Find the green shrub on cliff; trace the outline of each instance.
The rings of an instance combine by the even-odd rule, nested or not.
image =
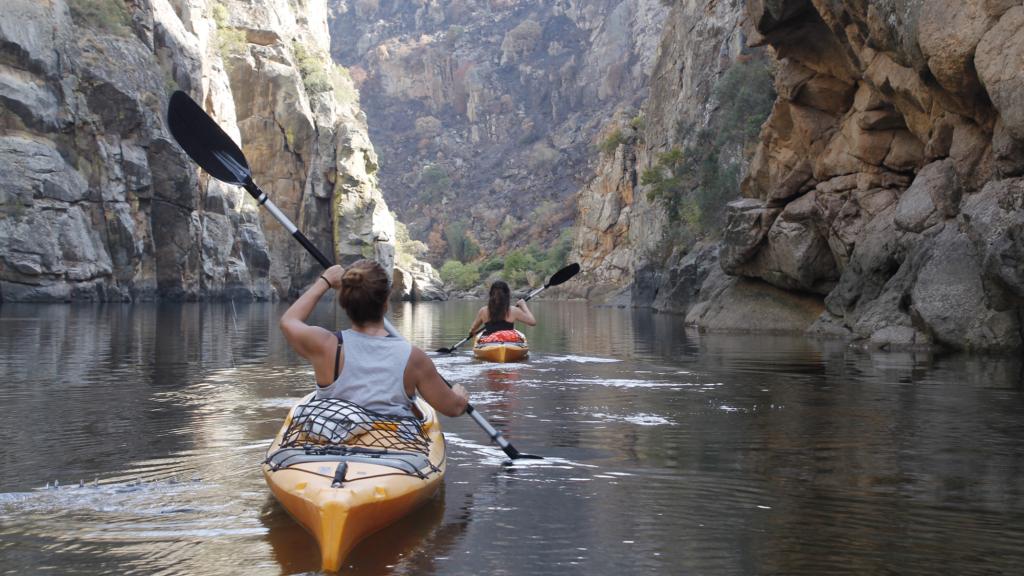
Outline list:
[[[467,290],[477,285],[480,280],[480,274],[479,267],[476,263],[464,264],[456,260],[448,260],[442,266],[439,273],[446,286],[461,290]]]
[[[528,249],[518,249],[507,252],[504,259],[503,278],[510,286],[517,287],[529,284],[535,275],[536,261],[534,257]]]
[[[565,228],[555,242],[545,247],[532,243],[524,248],[509,251],[504,257],[503,277],[510,285],[519,287],[538,284],[566,265],[568,255],[572,246],[572,232],[570,228]]]
[[[423,256],[429,250],[424,242],[412,239],[405,224],[397,220],[396,215],[392,212],[395,222],[396,238],[395,236],[396,263],[400,266],[408,268],[417,259]]]
[[[328,55],[307,49],[305,45],[298,41],[294,41],[292,45],[295,62],[302,78],[305,89],[309,95],[333,92],[338,101],[344,103],[351,103],[358,100],[358,92],[348,69],[333,62]]]
[[[620,145],[627,142],[627,138],[623,133],[621,129],[617,128],[609,133],[599,144],[598,147],[601,152],[607,155],[614,153]]]
[[[223,60],[233,55],[241,54],[247,49],[247,40],[245,32],[230,25],[230,14],[227,7],[218,1],[210,5],[210,14],[216,26],[215,34],[213,40]]]
[[[421,189],[420,199],[426,202],[432,203],[441,201],[446,194],[451,190],[452,185],[452,181],[447,171],[443,166],[436,164],[429,164],[421,170],[418,178]]]
[[[216,35],[216,45],[222,58],[226,59],[231,56],[236,55],[243,54],[247,47],[246,35],[244,31],[239,29],[227,27],[218,29]]]
[[[725,205],[738,195],[744,165],[752,154],[761,126],[770,113],[776,96],[767,57],[757,57],[737,62],[720,78],[714,90],[718,104],[706,128],[693,135],[688,124],[677,127],[677,140],[689,143],[685,150],[677,147],[657,156],[654,166],[642,172],[640,183],[647,187],[647,199],[663,202],[672,220],[684,222],[690,233],[715,235],[724,223]]]
[[[468,262],[477,258],[480,254],[480,246],[468,233],[467,225],[463,222],[454,222],[446,225],[444,233],[448,248],[448,255],[452,258],[461,262]]]
[[[128,37],[131,33],[131,17],[123,1],[117,0],[69,0],[68,4],[71,16],[75,24],[111,34]]]
[[[210,6],[211,16],[217,28],[220,29],[230,27],[228,22],[230,14],[226,6],[219,2],[215,2]]]
[[[564,228],[560,234],[557,240],[547,248],[537,260],[537,270],[545,279],[549,276],[563,267],[567,264],[568,256],[571,250],[573,241],[572,232],[572,228]]]

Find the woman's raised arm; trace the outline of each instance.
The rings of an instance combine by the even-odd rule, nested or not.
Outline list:
[[[326,346],[333,349],[336,340],[331,332],[323,328],[306,324],[306,320],[324,293],[330,288],[340,288],[341,280],[344,270],[339,264],[327,269],[288,309],[281,318],[279,325],[286,339],[292,348],[303,357],[311,360]]]

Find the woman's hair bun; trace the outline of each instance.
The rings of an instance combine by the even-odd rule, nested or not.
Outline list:
[[[342,285],[338,295],[339,302],[353,323],[357,325],[382,320],[386,303],[388,299],[390,290],[388,277],[384,268],[377,261],[363,259],[356,262],[347,268],[342,277]]]

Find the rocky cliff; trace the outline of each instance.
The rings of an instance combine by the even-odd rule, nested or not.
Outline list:
[[[741,0],[676,2],[667,16],[650,81],[650,96],[643,104],[639,122],[623,114],[617,115],[601,134],[601,140],[620,133],[619,146],[603,148],[593,178],[580,192],[574,239],[573,258],[581,263],[583,274],[575,289],[575,295],[626,305],[651,305],[667,262],[677,260],[693,242],[681,242],[683,250],[676,250],[671,229],[681,226],[669,217],[663,203],[648,198],[648,188],[640,183],[642,172],[656,163],[657,156],[675,147],[695,145],[696,134],[709,126],[716,106],[715,87],[719,79],[744,52],[743,9]]]
[[[400,218],[408,223],[411,236],[428,243],[436,259],[446,256],[446,225],[458,222],[487,252],[530,243],[549,245],[574,218],[575,194],[591,169],[596,134],[618,108],[636,107],[643,99],[666,9],[659,0],[569,0],[554,2],[534,0],[333,0],[332,49],[335,58],[352,70],[370,118],[370,133],[382,156],[380,178]]]
[[[817,0],[747,0],[751,44],[768,46],[776,60],[775,81],[778,97],[761,134],[741,190],[743,198],[730,203],[719,246],[685,246],[647,292],[654,306],[688,314],[687,321],[709,328],[777,327],[859,338],[879,347],[941,345],[956,349],[1001,351],[1021,349],[1024,289],[1024,107],[1024,7],[1019,0],[890,0],[870,3]],[[711,10],[721,2],[682,3],[672,12],[675,18],[697,5]],[[760,322],[767,313],[781,313],[775,322]],[[632,294],[645,284],[636,273]],[[648,109],[663,107],[653,95]],[[735,296],[740,286],[746,297]]]
[[[820,295],[826,308],[811,330],[862,337],[877,346],[937,343],[958,349],[1005,350],[1020,349],[1024,275],[1024,153],[1024,9],[1020,1],[890,1],[867,4],[854,2],[749,2],[750,15],[764,43],[773,46],[781,64],[777,80],[780,97],[765,128],[740,200],[733,205],[721,259],[726,272],[760,279],[785,290]]]
[[[164,119],[168,94],[181,88],[202,104],[243,147],[260,185],[315,243],[343,261],[371,255],[391,265],[395,223],[376,185],[377,162],[351,80],[330,62],[326,9],[322,2],[298,0],[46,0],[5,0],[0,19],[0,185],[0,300],[251,298],[261,299],[290,295],[313,277],[317,264],[241,190],[222,185],[198,171],[169,136]]]

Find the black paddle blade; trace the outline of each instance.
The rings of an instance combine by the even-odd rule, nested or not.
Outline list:
[[[561,269],[552,276],[546,287],[556,286],[565,282],[575,276],[580,270],[580,265],[577,263],[573,263]]]
[[[454,351],[454,348],[440,348],[435,351],[437,353],[448,354]]]
[[[171,97],[168,109],[168,125],[172,135],[188,156],[204,170],[218,180],[231,184],[244,185],[251,180],[251,171],[243,154],[237,145],[197,103],[183,91],[176,91]]]
[[[503,448],[502,448],[508,457],[513,460],[522,459],[543,459],[543,457],[535,455],[529,454],[521,453],[517,450],[510,444]]]

